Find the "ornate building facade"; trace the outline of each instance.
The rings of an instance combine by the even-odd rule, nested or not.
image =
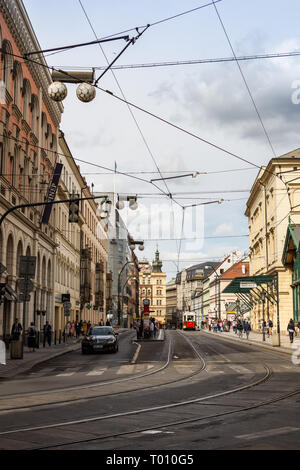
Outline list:
[[[0,0],[0,43],[2,50],[0,58],[1,100],[0,109],[0,209],[2,214],[16,205],[40,202],[44,202],[57,159],[57,135],[63,109],[62,105],[49,100],[47,89],[52,80],[47,68],[23,59],[24,53],[41,49],[22,2],[18,0]],[[7,285],[3,303],[0,307],[0,336],[8,336],[13,319],[18,316],[26,329],[32,319],[39,327],[46,319],[53,324],[54,316],[55,228],[55,210],[53,210],[48,224],[42,224],[43,207],[31,207],[11,212],[0,227],[0,261],[6,270],[1,277],[1,283]],[[34,292],[26,306],[27,314],[23,313],[23,307],[18,301],[19,260],[21,255],[36,256],[36,271],[34,281]],[[46,66],[45,60],[41,54],[37,54],[32,57]]]

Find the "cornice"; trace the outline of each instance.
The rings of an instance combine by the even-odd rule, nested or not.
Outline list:
[[[22,55],[29,51],[41,49],[22,1],[20,0],[0,0],[0,9],[15,41]],[[49,71],[46,67],[38,66],[31,62],[27,62],[27,66],[38,88],[42,88],[43,101],[46,106],[56,128],[57,126],[58,128],[61,120],[61,115],[63,111],[63,107],[61,103],[56,103],[49,98],[47,90],[52,80]],[[32,56],[33,59],[41,62],[47,65],[43,56],[39,54]]]

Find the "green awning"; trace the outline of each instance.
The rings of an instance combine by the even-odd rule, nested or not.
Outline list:
[[[254,289],[265,284],[272,284],[276,280],[277,276],[275,275],[260,275],[256,276],[248,276],[238,277],[233,280],[223,291],[223,293],[245,294],[249,294]]]
[[[293,264],[295,252],[300,250],[300,225],[293,225],[289,224],[287,230],[282,258],[282,264],[285,266],[289,264]]]

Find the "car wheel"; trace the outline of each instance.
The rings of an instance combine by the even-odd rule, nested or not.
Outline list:
[[[90,352],[86,349],[82,349],[82,354],[87,354]]]
[[[118,346],[115,346],[113,350],[114,353],[117,353],[118,351]]]

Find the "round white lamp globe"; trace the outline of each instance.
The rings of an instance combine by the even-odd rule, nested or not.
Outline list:
[[[53,101],[57,101],[57,102],[61,101],[65,99],[67,95],[67,88],[65,84],[61,82],[57,81],[52,83],[51,83],[48,88],[48,92],[49,96]]]
[[[77,87],[76,94],[79,100],[83,102],[89,102],[93,100],[95,98],[96,94],[96,88],[89,84],[84,82],[85,83],[82,83]]]

